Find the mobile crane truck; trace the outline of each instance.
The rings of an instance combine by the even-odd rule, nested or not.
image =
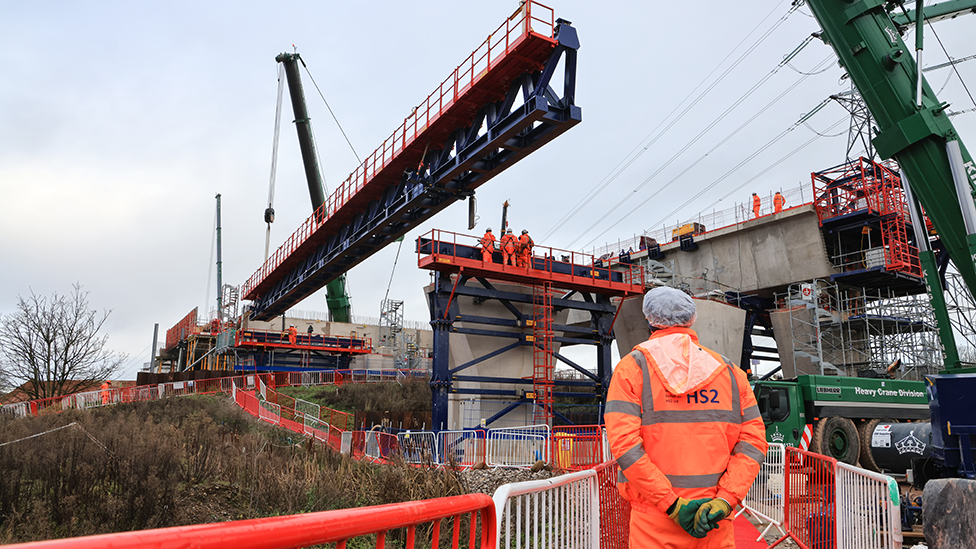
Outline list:
[[[976,295],[976,208],[973,197],[976,186],[976,166],[946,114],[948,104],[940,103],[921,75],[921,66],[912,57],[890,12],[898,4],[881,0],[806,0],[823,31],[820,37],[834,50],[875,120],[873,144],[881,158],[895,158],[900,168],[920,260],[943,347],[944,371],[921,382],[805,375],[790,381],[763,381],[756,384],[755,391],[769,440],[803,447],[806,440],[810,449],[852,464],[860,458],[862,466],[903,472],[906,460],[931,452],[936,469],[931,476],[976,478],[970,435],[976,432],[976,408],[970,400],[976,392],[976,376],[960,362],[943,293],[944,285],[918,205],[923,206],[939,237],[935,244],[948,255],[971,293]],[[903,10],[901,24],[916,23],[916,54],[921,61],[923,16],[953,3],[947,2],[915,10],[914,18]],[[896,463],[888,463],[894,452],[907,457]],[[884,420],[929,420],[931,422],[890,423]]]

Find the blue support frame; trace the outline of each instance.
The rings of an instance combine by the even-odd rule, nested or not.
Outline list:
[[[276,317],[454,202],[473,195],[476,188],[560,135],[581,121],[581,109],[575,105],[576,62],[579,45],[576,29],[567,22],[559,19],[555,32],[558,43],[541,71],[524,74],[514,81],[502,100],[481,105],[472,120],[463,122],[442,142],[428,144],[428,153],[420,170],[404,174],[399,184],[388,187],[379,199],[373,201],[327,239],[251,304],[252,319],[265,321]],[[549,83],[562,59],[564,74],[562,96],[557,95]],[[514,101],[521,92],[524,103],[513,110]]]
[[[532,379],[516,379],[487,376],[465,376],[456,374],[469,367],[518,347],[534,345],[523,333],[467,327],[454,327],[454,321],[491,326],[524,327],[527,315],[522,315],[513,303],[532,303],[534,295],[498,290],[487,279],[461,276],[456,284],[445,272],[435,271],[434,284],[427,294],[433,332],[433,351],[431,384],[432,396],[432,425],[435,430],[447,429],[449,393],[516,397],[520,400],[487,420],[489,424],[523,403],[532,402],[522,398],[517,389],[461,389],[453,386],[454,381],[479,381],[490,383],[532,384]],[[601,423],[605,402],[605,396],[612,374],[611,349],[614,339],[611,329],[616,309],[607,296],[583,292],[570,292],[552,299],[553,310],[568,309],[581,310],[591,313],[591,325],[588,330],[571,326],[553,325],[554,332],[568,331],[580,337],[556,337],[552,340],[568,344],[581,344],[594,345],[597,349],[597,371],[594,375],[555,351],[553,357],[588,376],[590,381],[556,381],[557,386],[593,387],[593,393],[554,393],[558,396],[592,397],[599,402]],[[450,353],[449,337],[451,333],[476,335],[511,339],[515,341],[485,355],[451,369],[449,361]],[[481,300],[497,300],[511,312],[513,318],[497,318],[460,314],[457,299],[461,296]],[[570,300],[574,293],[580,295],[584,301]],[[557,414],[564,421],[569,421]]]

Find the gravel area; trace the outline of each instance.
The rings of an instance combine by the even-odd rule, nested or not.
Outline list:
[[[534,473],[528,469],[504,468],[487,468],[478,470],[472,469],[460,473],[460,477],[468,493],[483,493],[491,496],[500,485],[525,481],[546,479],[556,476],[561,473],[543,470]]]

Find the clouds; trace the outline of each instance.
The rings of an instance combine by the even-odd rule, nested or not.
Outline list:
[[[64,292],[77,280],[90,290],[93,307],[114,309],[108,325],[109,346],[133,354],[130,375],[147,359],[153,322],[164,332],[196,305],[206,311],[215,193],[223,194],[223,281],[240,285],[263,260],[277,72],[274,56],[296,45],[361,158],[376,149],[410,111],[516,8],[515,2],[462,3],[432,0],[424,2],[291,2],[286,5],[257,2],[31,2],[6,5],[0,37],[0,313],[11,310],[18,294]],[[502,200],[511,199],[511,223],[540,236],[633,150],[670,123],[673,109],[693,98],[743,50],[787,13],[790,3],[744,6],[715,1],[692,15],[683,4],[612,5],[557,0],[554,15],[572,20],[580,36],[577,104],[583,109],[583,123],[482,187],[478,193],[481,228],[498,225]],[[641,206],[596,243],[639,233],[711,183],[828,96],[848,87],[837,64],[808,78],[703,161],[699,158],[803,76],[786,66],[668,167],[660,168],[817,28],[805,7],[790,16],[719,84],[571,221],[544,244],[564,248],[616,202],[629,195],[626,211]],[[742,195],[808,183],[810,172],[842,163],[846,138],[821,139],[787,162],[776,161],[814,135],[803,126],[674,216],[687,217],[770,165],[775,167],[742,190]],[[284,100],[271,248],[283,242],[311,212],[288,98]],[[466,203],[455,204],[406,238],[389,294],[404,301],[407,319],[427,319],[422,289],[429,275],[417,269],[412,240],[432,227],[466,232]],[[334,189],[358,164],[307,74],[302,75],[326,183]],[[356,314],[377,316],[397,251],[394,244],[350,272],[349,285]],[[973,54],[965,38],[976,19],[963,17],[936,27],[952,56]],[[815,40],[791,64],[805,73],[833,53]],[[973,106],[954,78],[939,96],[959,109]],[[838,106],[829,106],[808,124],[820,131],[845,115]],[[974,139],[972,114],[953,119],[964,138]],[[318,293],[297,308],[325,311],[324,298]],[[935,42],[929,40],[927,64],[945,61]],[[973,82],[974,67],[960,65],[964,77]],[[937,90],[947,74],[928,75]],[[659,169],[660,173],[639,191],[632,191]]]

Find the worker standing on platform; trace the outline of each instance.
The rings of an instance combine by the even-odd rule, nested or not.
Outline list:
[[[518,257],[519,266],[529,268],[533,267],[531,263],[532,256],[532,249],[534,245],[534,242],[528,233],[528,229],[523,229],[519,238]]]
[[[492,263],[492,257],[495,247],[495,237],[492,232],[492,228],[488,227],[484,236],[480,239],[480,243],[482,250],[482,257],[484,263]]]
[[[297,341],[297,328],[293,325],[291,325],[288,330],[288,340],[291,345],[295,345]]]
[[[500,241],[500,246],[502,250],[503,258],[503,265],[515,265],[515,257],[518,245],[518,240],[514,235],[512,229],[508,228],[504,233]]]
[[[752,193],[752,208],[754,213],[754,217],[758,218],[760,214],[761,204],[761,200],[757,193]]]
[[[696,333],[690,328],[697,315],[693,299],[675,288],[661,287],[650,290],[644,297],[643,310],[652,335],[616,364],[607,395],[605,422],[611,450],[620,468],[617,485],[622,496],[631,502],[630,547],[653,548],[734,548],[735,544],[731,520],[732,509],[744,498],[759,471],[767,449],[764,425],[745,374],[716,352],[701,346]]]
[[[781,213],[785,204],[785,198],[778,190],[774,196],[773,200],[774,206],[774,213]]]

